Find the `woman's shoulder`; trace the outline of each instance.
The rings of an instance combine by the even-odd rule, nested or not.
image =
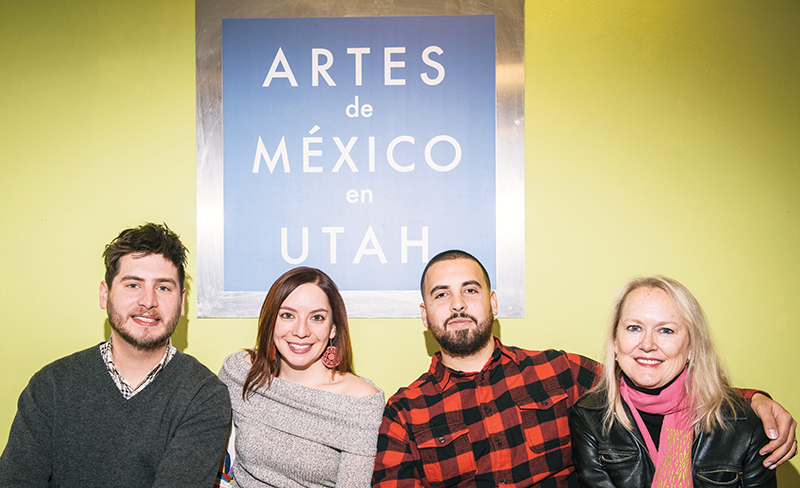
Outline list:
[[[245,350],[240,350],[228,355],[223,362],[219,375],[224,382],[228,378],[235,380],[239,380],[243,381],[251,367],[249,360],[249,353]]]
[[[606,411],[606,395],[601,391],[595,391],[594,390],[586,393],[578,399],[572,407],[569,417],[570,427],[574,431],[579,430],[583,432],[593,432],[598,431],[603,422],[603,418]]]
[[[243,366],[243,365],[249,368],[251,365],[249,351],[247,350],[238,350],[228,355],[223,362],[223,368],[234,368]]]
[[[369,380],[360,377],[351,373],[340,373],[337,381],[338,385],[333,392],[339,394],[357,398],[361,398],[384,393],[377,386]]]
[[[757,426],[761,429],[761,422],[747,402],[731,391],[728,396],[729,402],[725,402],[721,405],[720,410],[721,416],[724,422],[730,423],[745,424],[752,426]]]
[[[606,408],[607,400],[606,390],[601,389],[591,390],[580,397],[573,406],[573,408],[587,410],[600,410]]]

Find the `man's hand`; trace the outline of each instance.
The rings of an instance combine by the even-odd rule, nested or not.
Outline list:
[[[761,420],[767,436],[771,441],[758,452],[762,455],[770,454],[764,461],[764,466],[774,470],[776,467],[794,457],[797,453],[796,429],[797,423],[788,412],[779,404],[763,394],[757,393],[751,398],[750,406]]]

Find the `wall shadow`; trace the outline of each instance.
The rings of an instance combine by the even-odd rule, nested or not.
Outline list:
[[[185,292],[184,309],[184,315],[180,317],[180,319],[172,336],[172,345],[182,352],[184,352],[188,347],[189,308],[191,301],[191,297],[193,289],[193,285],[194,281],[192,276],[186,273],[184,283]]]
[[[777,486],[782,487],[800,487],[800,474],[795,466],[787,462],[776,468]]]

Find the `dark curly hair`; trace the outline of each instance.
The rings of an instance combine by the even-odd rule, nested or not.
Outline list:
[[[110,290],[114,278],[119,273],[119,260],[124,256],[130,254],[136,254],[144,256],[154,254],[161,255],[176,267],[181,292],[184,288],[186,257],[188,250],[181,242],[179,236],[175,233],[165,224],[146,223],[137,227],[123,230],[117,237],[106,246],[103,254],[104,262],[106,269],[105,280]]]

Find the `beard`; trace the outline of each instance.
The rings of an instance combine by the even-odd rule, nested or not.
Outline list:
[[[177,310],[175,316],[170,320],[164,320],[159,313],[156,317],[163,323],[163,332],[156,336],[150,336],[150,334],[142,334],[142,337],[135,337],[124,325],[127,321],[127,316],[116,312],[110,299],[107,304],[107,314],[110,325],[115,332],[124,340],[138,350],[143,351],[152,351],[163,347],[168,341],[175,330],[178,321],[180,317],[180,309]],[[136,315],[145,311],[138,311],[130,315]],[[149,315],[154,315],[150,311]]]
[[[493,317],[489,316],[480,322],[473,316],[463,313],[455,313],[440,325],[432,326],[428,329],[439,344],[441,349],[453,356],[464,357],[474,354],[479,351],[488,343],[492,336],[492,331]],[[448,322],[457,318],[467,318],[473,321],[477,326],[469,329],[449,330],[447,328]]]

